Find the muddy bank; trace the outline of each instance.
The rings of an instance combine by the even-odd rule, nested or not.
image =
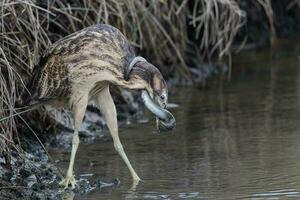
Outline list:
[[[27,146],[31,148],[26,150],[27,152],[23,154],[13,152],[12,166],[12,170],[8,170],[4,165],[5,163],[1,161],[0,170],[1,171],[0,178],[0,195],[1,199],[34,199],[38,200],[47,199],[62,199],[68,197],[68,199],[76,194],[84,194],[97,189],[101,189],[107,187],[116,187],[120,184],[119,180],[96,180],[90,181],[88,176],[76,176],[77,184],[74,190],[67,189],[62,191],[62,187],[58,184],[62,179],[62,172],[55,166],[55,162],[51,161],[45,152],[38,143],[29,142],[32,144]]]

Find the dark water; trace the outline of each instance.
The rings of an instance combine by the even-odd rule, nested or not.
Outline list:
[[[263,50],[256,52],[244,52],[234,59],[234,69],[231,81],[221,80],[212,81],[206,89],[201,88],[181,87],[175,88],[170,98],[171,103],[178,103],[180,107],[172,110],[177,120],[177,129],[171,134],[159,135],[152,133],[155,127],[153,118],[149,115],[151,122],[144,124],[135,124],[120,129],[120,136],[128,156],[137,172],[143,180],[135,190],[130,190],[131,180],[129,172],[121,159],[114,150],[112,142],[108,135],[105,140],[98,140],[90,144],[80,144],[76,160],[76,175],[83,174],[95,174],[92,178],[108,180],[119,178],[121,182],[120,186],[98,190],[83,196],[75,196],[76,199],[221,199],[300,199],[300,66],[300,47],[287,46],[271,53]],[[52,156],[63,161],[57,164],[66,170],[69,157],[69,152],[62,152]]]

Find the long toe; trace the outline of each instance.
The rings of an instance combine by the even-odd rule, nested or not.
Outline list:
[[[62,180],[59,184],[60,186],[64,186],[64,188],[65,190],[68,186],[69,180],[66,178]]]
[[[133,182],[136,183],[138,183],[142,180],[138,177],[140,176],[135,175],[133,178]]]
[[[74,189],[75,189],[76,182],[74,176],[72,176],[70,180],[70,182],[73,190]]]
[[[59,185],[64,186],[64,189],[68,188],[69,184],[71,184],[73,190],[75,188],[76,182],[74,176],[68,176],[60,182]]]

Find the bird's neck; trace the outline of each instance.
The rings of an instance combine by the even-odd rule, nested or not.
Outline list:
[[[121,81],[119,78],[117,85],[118,85],[124,88],[134,90],[147,90],[150,96],[153,97],[153,88],[155,77],[161,77],[161,79],[163,79],[158,69],[150,63],[146,62],[137,62],[132,68],[128,77],[130,79],[126,80],[122,76]],[[161,80],[157,80],[156,82],[163,81]]]
[[[153,90],[150,84],[141,77],[137,75],[132,75],[129,80],[126,81],[125,79],[118,80],[118,81],[113,84],[115,84],[120,87],[125,89],[134,90],[147,90],[151,97],[153,97]]]

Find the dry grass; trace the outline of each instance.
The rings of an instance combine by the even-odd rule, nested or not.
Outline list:
[[[258,2],[263,8],[264,9],[269,22],[270,32],[270,45],[273,46],[275,45],[277,38],[276,29],[275,31],[274,16],[271,1],[269,0],[257,0]]]
[[[194,0],[193,10],[190,9],[191,4],[188,0],[178,1],[159,0],[155,1],[133,0],[96,0],[92,1],[86,0],[65,1],[55,0],[40,1],[30,0],[2,0],[0,4],[0,88],[1,95],[0,108],[0,118],[11,115],[16,113],[15,106],[33,68],[37,63],[42,53],[51,43],[64,36],[88,26],[98,23],[107,23],[118,27],[128,38],[141,54],[143,54],[156,65],[161,66],[161,70],[165,73],[177,71],[182,77],[189,78],[190,71],[185,62],[185,54],[189,40],[188,31],[191,25],[196,29],[197,45],[200,53],[210,56],[216,54],[221,57],[230,53],[230,47],[237,32],[244,22],[245,15],[234,0]],[[15,140],[13,133],[17,133],[17,118],[11,118],[0,123],[1,132],[0,134],[2,143],[7,143],[4,150],[8,152],[10,144]]]
[[[240,9],[236,1],[232,0],[196,0],[195,3],[190,23],[196,28],[196,38],[200,40],[199,46],[202,53],[209,57],[216,53],[221,57],[225,55],[230,53],[230,48],[237,33],[240,27],[244,24],[245,20],[246,13]]]

